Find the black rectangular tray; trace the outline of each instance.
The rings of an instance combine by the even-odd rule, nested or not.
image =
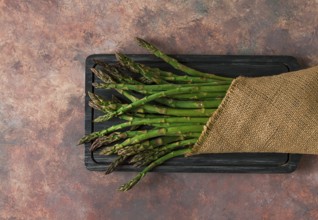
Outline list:
[[[198,155],[186,158],[182,157],[171,159],[152,171],[173,172],[239,172],[262,173],[281,173],[294,172],[302,155],[296,154],[268,153],[230,153],[226,154],[216,154]],[[223,56],[201,55],[172,55],[182,63],[202,71],[214,73],[224,76],[235,77],[241,75],[254,77],[255,76],[273,75],[285,72],[293,71],[299,69],[299,65],[294,57],[286,56]],[[116,63],[114,54],[98,54],[87,57],[85,73],[86,74],[85,89],[86,94],[85,101],[85,133],[87,134],[108,127],[117,122],[116,119],[111,120],[101,124],[92,122],[92,120],[101,114],[88,106],[89,97],[87,95],[88,91],[95,92],[107,98],[111,98],[112,94],[118,94],[114,92],[97,90],[92,87],[92,83],[98,81],[89,69],[95,66],[94,59],[101,60],[110,63]],[[99,156],[98,152],[92,153],[89,150],[90,144],[85,144],[85,164],[88,169],[94,171],[106,171],[107,165],[116,157],[112,156]],[[151,55],[128,55],[136,61],[154,67],[158,67],[165,70],[174,71],[170,66],[159,59]],[[117,169],[121,171],[138,171],[142,168],[136,168],[130,165],[126,164]]]

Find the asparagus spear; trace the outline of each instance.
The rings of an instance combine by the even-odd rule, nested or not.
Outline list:
[[[118,151],[118,155],[133,156],[131,155],[139,154],[144,151],[148,151],[156,148],[160,146],[169,144],[173,142],[176,142],[184,140],[190,138],[197,138],[195,139],[196,141],[200,134],[201,133],[188,133],[183,135],[170,137],[162,137],[156,138],[152,140],[143,142],[139,144],[131,145],[123,148]]]
[[[89,106],[97,110],[101,111],[105,113],[109,113],[110,112],[115,111],[121,107],[126,106],[125,104],[113,104],[105,105],[97,104],[91,101],[88,102]]]
[[[164,107],[155,105],[145,105],[132,111],[142,113],[153,113],[169,115],[176,116],[189,116],[187,117],[196,116],[210,116],[215,110],[221,102],[221,99],[217,99],[209,101],[181,101],[169,99],[157,99],[156,102],[161,103],[169,107]],[[128,105],[126,104],[111,104],[107,105],[103,104],[97,104],[91,101],[90,100],[89,106],[95,109],[103,112],[107,114],[120,108]],[[186,109],[193,109],[191,111]],[[152,123],[157,123],[156,121]],[[168,108],[172,107],[174,108]]]
[[[188,93],[189,92],[211,92],[215,91],[215,87],[201,86],[195,86],[197,87],[192,87],[178,88],[164,91],[153,94],[154,95],[147,96],[139,100],[129,104],[127,106],[119,108],[118,110],[95,119],[95,122],[101,122],[106,121],[115,116],[121,115],[122,114],[133,108],[135,108],[145,104],[156,99],[167,96],[171,95]]]
[[[162,137],[160,137],[144,141],[138,144],[130,145],[125,147],[121,149],[117,152],[118,155],[129,156],[139,153],[143,151],[153,149],[160,146],[168,144],[172,142],[173,142],[184,139],[184,136],[180,135],[181,136]]]
[[[124,55],[120,53],[117,53],[115,54],[117,59],[121,64],[129,69],[133,72],[138,73],[142,75],[147,79],[159,84],[163,84],[167,83],[166,81],[160,78],[153,75],[149,70],[145,68],[140,64],[135,63],[133,60]]]
[[[109,112],[110,111],[102,106],[98,105],[91,101],[89,101],[88,105],[92,108],[103,112],[106,113],[107,113]],[[112,109],[113,111],[115,110],[113,109]]]
[[[147,104],[134,110],[134,112],[143,113],[153,113],[169,115],[180,116],[210,116],[214,112],[216,107],[217,107],[220,100],[208,101],[204,102],[182,102],[174,101],[170,99],[157,99],[156,102],[163,103],[169,106],[180,107],[184,109],[164,107],[155,105],[149,105]],[[125,107],[128,105],[120,104],[122,105],[116,104],[106,104],[104,103],[100,104],[96,102],[94,103],[89,102],[89,105],[95,109],[102,111],[107,114],[111,113],[111,111],[115,111],[121,107]],[[197,108],[190,111],[189,108]],[[95,121],[99,121],[98,117]],[[105,116],[100,116],[103,117]],[[153,122],[156,123],[158,122]]]
[[[116,82],[121,83],[139,84],[141,84],[141,83],[133,78],[127,74],[126,73],[123,77],[123,73],[120,71],[120,67],[112,65],[110,65],[106,63],[95,60],[95,64],[96,63],[104,68],[105,71],[112,76],[112,80],[113,78]],[[107,74],[105,73],[104,73],[102,74]]]
[[[86,135],[81,138],[78,144],[79,145],[85,143],[87,143],[100,137],[102,137],[106,140],[113,140],[113,138],[114,138],[118,136],[119,139],[130,137],[139,134],[148,132],[145,130],[132,131],[122,132],[114,132],[114,133],[104,137],[103,136],[102,134],[103,130],[100,131],[96,131]],[[107,138],[111,138],[111,139],[107,139]],[[115,135],[114,136],[114,137],[111,136]]]
[[[226,82],[211,82],[207,83],[191,84],[177,84],[179,85],[171,84],[150,85],[141,85],[125,84],[107,83],[109,84],[101,83],[93,83],[93,86],[96,88],[110,89],[112,88],[124,90],[131,90],[139,92],[142,91],[150,91],[154,92],[161,91],[169,90],[183,87],[183,88],[187,87],[191,87],[193,88],[197,86],[209,86],[214,89],[211,91],[220,92],[226,92],[230,84],[228,81],[224,81]]]
[[[111,173],[120,165],[127,159],[127,156],[119,156],[118,158],[111,163],[108,167],[108,168],[105,173],[106,175]]]
[[[208,117],[212,115],[212,113],[217,109],[213,108],[207,108],[193,109],[171,108],[158,106],[152,105],[144,105],[143,107],[139,108],[138,108],[137,112],[140,113],[154,113],[166,115],[186,117]],[[99,120],[99,118],[97,118],[97,123]]]
[[[170,97],[174,99],[185,100],[210,100],[212,98],[224,98],[226,92],[198,92],[200,93],[195,92],[194,93],[182,94],[180,94],[168,96],[170,99]]]
[[[170,97],[174,99],[189,100],[211,100],[211,98],[224,98],[226,92],[201,92],[197,93],[193,92],[195,93],[183,94],[170,95],[167,97]],[[118,89],[115,90],[119,92],[119,93],[123,95],[131,101],[133,102],[138,100],[135,96],[131,95],[129,91],[122,90]]]
[[[143,74],[145,73],[150,76],[154,77],[158,77],[162,78],[162,76],[171,77],[178,76],[174,74],[174,73],[161,70],[162,69],[146,66],[146,65],[134,62],[133,60],[122,54],[118,53],[117,54],[117,60],[119,60],[122,65],[125,66],[133,72]]]
[[[109,102],[104,101],[102,97],[97,95],[98,94],[91,93],[93,92],[88,91],[88,95],[93,103],[97,104],[98,105],[105,105],[105,106],[109,104],[111,103]]]
[[[214,74],[204,73],[186,66],[180,63],[175,59],[165,54],[157,48],[151,44],[140,38],[136,38],[140,46],[146,49],[172,66],[176,69],[188,74],[188,75],[206,78],[211,78],[217,80],[223,80],[227,81],[231,80],[230,78],[213,75]]]
[[[175,74],[171,72],[161,70],[158,68],[149,67],[145,65],[134,62],[133,60],[126,56],[120,53],[117,53],[116,56],[117,60],[124,66],[131,70],[132,72],[139,73],[145,77],[146,78],[151,80],[152,78],[156,80],[155,82],[159,83],[160,84],[165,83],[169,83],[166,81],[171,81],[175,83],[185,82],[188,83],[192,83],[197,82],[201,83],[208,82],[215,82],[215,80],[210,78],[195,77],[187,76],[180,76]],[[161,79],[164,79],[161,81],[157,81]]]
[[[151,126],[159,128],[159,127],[162,128],[172,127],[183,126],[199,125],[203,126],[204,125],[207,123],[165,123],[163,124],[152,124]]]
[[[112,126],[107,129],[98,132],[99,136],[103,136],[109,133],[128,127],[138,125],[147,125],[158,124],[177,123],[187,123],[185,122],[194,123],[201,123],[205,124],[207,122],[207,118],[205,117],[170,117],[168,118],[148,118],[144,119],[134,118],[130,121],[119,124]]]
[[[121,118],[125,120],[132,120],[134,118],[144,119],[145,118],[159,118],[157,117],[164,118],[168,118],[172,116],[162,115],[160,115],[160,116],[156,114],[145,114],[137,113],[135,114],[133,115],[135,116],[132,116],[128,114],[124,115],[120,115],[119,118]]]
[[[158,159],[153,162],[149,165],[134,178],[130,181],[119,188],[120,191],[127,191],[133,187],[135,185],[145,176],[147,172],[159,165],[170,159],[175,157],[184,155],[187,153],[191,151],[191,149],[180,149],[182,150],[173,151]]]
[[[204,126],[180,126],[178,127],[174,127],[155,129],[151,130],[144,134],[137,135],[131,138],[127,139],[123,142],[110,147],[105,148],[105,149],[100,152],[101,155],[109,155],[129,145],[136,144],[148,139],[157,137],[162,136],[171,136],[182,135],[183,133],[200,132],[202,131],[203,127]]]
[[[91,101],[89,101],[89,105],[93,108],[98,110],[108,112],[113,110],[113,111],[124,105],[114,96],[112,96],[112,100],[110,101],[106,101],[100,96],[89,91],[88,92],[88,96],[90,97]]]
[[[115,83],[113,79],[108,75],[104,73],[100,70],[93,68],[89,69],[94,73],[94,75],[98,77],[101,80],[106,83]]]
[[[170,81],[177,84],[188,83],[188,84],[197,83],[202,83],[213,82],[217,82],[213,79],[209,78],[196,77],[188,76],[180,76],[176,75],[174,76],[162,76],[163,79],[167,81]]]
[[[166,99],[156,99],[156,103],[157,102],[161,104],[166,105],[170,107],[177,108],[192,109],[211,108],[217,108],[220,104],[222,100],[223,99],[216,98],[218,99],[212,99],[212,97],[210,101],[183,101],[171,99],[164,98]]]
[[[127,138],[129,138],[142,133],[147,133],[147,130],[139,130],[137,131],[118,132],[116,132],[112,133],[106,136],[96,136],[100,133],[98,132],[94,132],[88,135],[83,137],[80,142],[86,143],[88,139],[90,142],[91,140],[95,140],[92,144],[90,148],[90,151],[93,151],[100,147],[104,145],[110,144],[117,141]]]
[[[196,143],[198,137],[194,138],[192,138],[189,136],[188,135],[185,139],[187,140],[178,141],[164,146],[158,148],[152,149],[143,153],[140,153],[132,158],[129,163],[133,163],[135,167],[136,166],[143,166],[148,164],[162,156],[177,148],[182,147]]]

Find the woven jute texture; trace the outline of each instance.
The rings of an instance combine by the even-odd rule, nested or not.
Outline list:
[[[280,74],[280,75],[253,78],[239,77],[233,81],[224,99],[215,113],[211,116],[202,133],[198,141],[194,146],[191,154],[249,152],[274,152],[287,153],[318,154],[318,66],[307,69]]]

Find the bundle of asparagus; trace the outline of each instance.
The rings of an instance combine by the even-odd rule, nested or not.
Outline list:
[[[102,97],[93,93],[88,93],[90,99],[89,106],[102,112],[102,116],[96,118],[93,122],[103,122],[115,117],[124,120],[124,122],[87,135],[80,139],[79,144],[91,142],[90,151],[100,150],[100,154],[105,155],[114,154],[118,156],[107,169],[106,174],[113,172],[120,165],[127,162],[139,167],[145,167],[135,178],[120,187],[119,190],[126,191],[132,188],[148,171],[172,158],[185,155],[197,141],[208,119],[219,106],[231,83],[232,79],[198,71],[184,65],[173,58],[165,54],[154,46],[144,40],[137,38],[138,44],[169,64],[183,74],[170,72],[137,63],[125,55],[118,53],[116,55],[118,63],[112,65],[96,60],[96,67],[90,70],[101,80],[101,83],[93,83],[94,87],[100,89],[113,89],[130,101],[126,102],[114,96],[111,100],[106,100]]]

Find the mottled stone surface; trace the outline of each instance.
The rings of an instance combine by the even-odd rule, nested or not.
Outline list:
[[[277,1],[262,0],[204,1],[131,1],[115,0],[101,1],[62,0],[34,1],[0,0],[0,101],[0,219],[219,219],[318,219],[318,156],[305,156],[296,172],[289,175],[275,174],[163,174],[153,173],[148,175],[143,182],[127,193],[118,193],[115,188],[132,177],[135,173],[115,173],[106,177],[102,173],[86,171],[83,161],[83,149],[74,145],[84,132],[84,63],[87,56],[94,53],[111,53],[118,51],[129,53],[145,53],[134,43],[134,36],[140,36],[152,41],[169,53],[196,54],[243,54],[294,55],[303,66],[318,65],[318,0],[299,1],[295,0]]]

